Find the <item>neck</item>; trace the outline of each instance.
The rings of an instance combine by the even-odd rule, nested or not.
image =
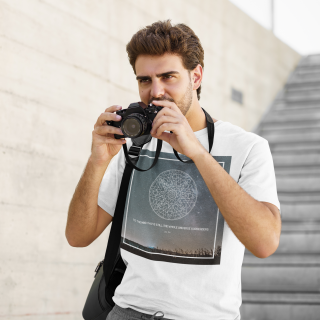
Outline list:
[[[186,115],[186,118],[190,126],[194,132],[197,131],[204,129],[207,125],[206,122],[206,118],[204,113],[199,103],[198,99],[194,99],[194,104],[193,102],[189,110]]]

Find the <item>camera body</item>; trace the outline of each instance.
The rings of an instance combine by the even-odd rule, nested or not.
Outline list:
[[[145,135],[149,135],[152,128],[152,123],[157,114],[163,107],[153,105],[153,104],[146,105],[142,102],[137,102],[135,103],[131,103],[127,109],[119,110],[115,112],[123,118],[119,121],[106,121],[108,125],[121,128],[123,135],[114,134],[115,139],[127,138],[136,138]]]

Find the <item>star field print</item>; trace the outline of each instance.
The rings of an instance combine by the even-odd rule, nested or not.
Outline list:
[[[197,199],[197,188],[193,179],[186,173],[180,170],[174,170],[165,171],[158,175],[158,176],[152,184],[149,190],[149,202],[154,212],[160,217],[167,220],[175,220],[183,218],[191,211],[195,204]]]
[[[207,265],[219,265],[223,251],[222,245],[224,225],[224,219],[202,177],[194,163],[183,163],[178,160],[173,153],[161,152],[156,166],[145,172],[133,170],[128,189],[125,207],[121,237],[121,250],[125,250],[146,259],[180,264]],[[151,167],[156,152],[142,149],[137,165],[141,168]],[[231,162],[231,156],[214,156],[215,160],[229,173]],[[185,156],[181,155],[182,160],[188,160]]]

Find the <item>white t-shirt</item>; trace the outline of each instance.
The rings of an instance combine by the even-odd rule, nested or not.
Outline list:
[[[184,320],[217,320],[240,320],[241,292],[241,270],[245,247],[236,237],[224,219],[194,163],[188,164],[182,163],[176,158],[170,145],[163,141],[162,151],[155,167],[145,172],[133,171],[129,185],[123,221],[120,253],[127,267],[121,283],[116,289],[113,301],[122,308],[131,308],[150,315],[162,310],[165,318]],[[280,208],[277,194],[273,160],[267,140],[253,133],[248,132],[230,123],[219,120],[215,124],[215,136],[211,154],[215,159],[245,191],[258,201],[270,202]],[[98,205],[113,216],[125,163],[124,153],[121,149],[110,163],[100,186],[98,201]],[[153,161],[158,140],[154,138],[142,148],[137,167],[148,168]],[[194,132],[202,145],[208,150],[207,128]],[[127,146],[131,147],[131,141],[127,141]],[[181,159],[188,159],[182,155]]]

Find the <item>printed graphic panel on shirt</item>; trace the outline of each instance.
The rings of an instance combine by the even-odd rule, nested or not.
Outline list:
[[[222,243],[224,224],[224,220],[201,175],[194,164],[186,164],[179,161],[174,154],[162,152],[156,166],[149,171],[143,172],[133,171],[129,185],[124,215],[121,242],[121,248],[139,256],[153,260],[184,264],[212,265],[220,263],[221,255],[223,250]],[[147,150],[142,150],[138,163],[139,168],[147,168],[153,161],[155,152]],[[213,157],[229,174],[231,162],[231,155],[222,157]],[[188,158],[181,156],[184,160]]]

